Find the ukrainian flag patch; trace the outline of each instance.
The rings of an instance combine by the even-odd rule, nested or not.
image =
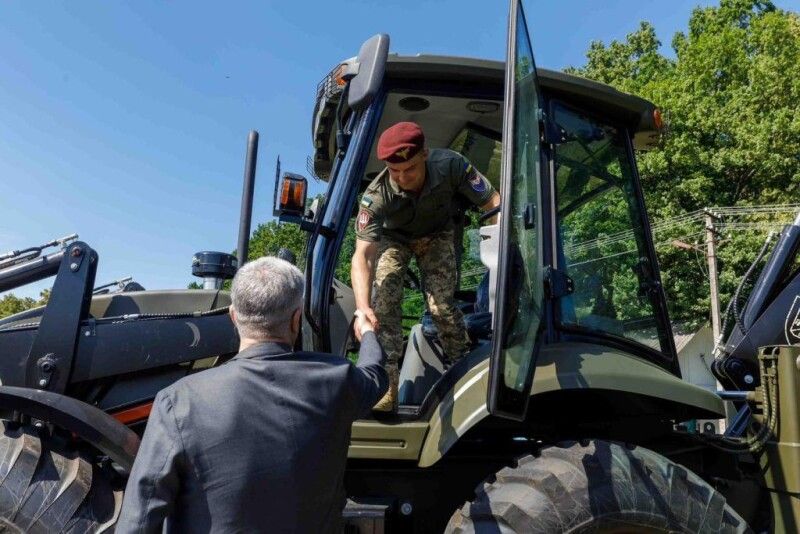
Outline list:
[[[370,207],[373,202],[371,198],[367,196],[363,196],[361,200],[361,205],[365,207]]]

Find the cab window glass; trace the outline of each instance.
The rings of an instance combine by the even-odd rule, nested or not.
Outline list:
[[[509,230],[506,257],[508,271],[506,313],[504,343],[502,349],[502,379],[506,388],[523,394],[534,362],[533,350],[538,332],[542,314],[543,286],[541,266],[542,262],[538,223],[540,160],[539,107],[534,60],[531,46],[523,16],[517,18],[514,84],[515,97],[513,144],[513,159],[511,167],[511,190],[502,192],[504,202],[510,203],[510,218],[506,222]]]
[[[449,148],[464,155],[490,182],[495,189],[499,191],[500,171],[502,156],[502,145],[499,133],[492,132],[475,126],[469,125],[458,134],[451,144]]]
[[[462,238],[462,254],[460,266],[459,288],[467,298],[476,298],[476,311],[488,311],[488,278],[485,274],[487,270],[480,258],[480,239],[479,231],[481,224],[478,220],[480,213],[475,209],[465,212],[464,230]],[[502,145],[500,132],[495,132],[470,124],[461,131],[450,144],[449,148],[464,155],[488,180],[496,190],[500,189],[500,171],[502,160]],[[470,296],[473,291],[475,296]]]
[[[559,265],[574,282],[574,292],[559,301],[561,323],[630,339],[656,349],[660,349],[654,306],[647,293],[647,273],[651,272],[642,224],[643,220],[634,185],[634,179],[625,137],[626,131],[594,119],[578,111],[562,105],[555,105],[554,119],[564,141],[556,146],[555,159],[558,212]]]

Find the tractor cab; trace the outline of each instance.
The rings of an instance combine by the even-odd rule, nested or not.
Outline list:
[[[302,349],[350,355],[357,347],[351,332],[355,304],[349,276],[361,193],[384,168],[374,154],[379,133],[397,121],[417,121],[425,130],[428,147],[458,151],[484,174],[501,196],[499,213],[478,213],[467,203],[456,203],[448,213],[454,228],[456,294],[471,341],[469,353],[447,368],[423,295],[425,281],[413,264],[408,269],[402,310],[406,339],[401,365],[400,411],[353,422],[344,483],[349,500],[343,512],[348,525],[370,532],[452,532],[540,532],[559,524],[566,530],[691,532],[747,530],[738,510],[761,526],[771,521],[758,510],[768,492],[774,500],[775,531],[796,531],[797,471],[797,350],[765,349],[760,357],[761,390],[722,393],[737,402],[756,400],[750,438],[739,440],[693,436],[679,423],[693,419],[719,419],[725,413],[721,396],[681,380],[634,155],[656,144],[661,119],[651,102],[578,77],[536,68],[521,1],[511,0],[506,62],[424,55],[409,57],[390,55],[388,35],[368,39],[356,57],[342,62],[319,85],[312,125],[314,174],[328,184],[325,196],[307,205],[307,178],[290,172],[276,175],[274,214],[308,232]],[[0,445],[9,452],[0,467],[6,473],[3,521],[18,530],[61,531],[65,525],[112,526],[120,507],[119,475],[131,469],[139,440],[132,428],[143,429],[157,391],[190,373],[228,361],[239,343],[229,314],[230,295],[219,286],[234,273],[236,258],[210,251],[197,254],[191,264],[208,289],[92,295],[99,255],[86,244],[78,241],[44,257],[39,246],[0,256],[0,290],[57,275],[47,307],[1,320],[0,405],[6,415]],[[773,321],[770,296],[795,297],[776,259],[748,307],[750,334],[761,336],[758,320]],[[250,134],[238,256],[247,254],[257,135]],[[755,341],[744,337],[731,351]],[[767,442],[777,428],[781,442]]]
[[[424,283],[413,261],[407,273],[402,317],[406,342],[400,377],[400,418],[424,418],[454,382],[494,354],[490,407],[496,414],[524,418],[535,365],[535,353],[541,346],[568,341],[588,341],[622,349],[675,374],[679,372],[634,158],[634,150],[647,150],[657,142],[660,117],[652,103],[578,77],[535,67],[523,16],[513,28],[514,64],[475,59],[426,55],[402,56],[386,53],[389,37],[377,36],[365,44],[359,56],[338,64],[319,84],[312,126],[314,175],[328,183],[327,193],[298,219],[277,197],[277,214],[309,229],[307,275],[310,282],[305,311],[304,348],[346,354],[355,348],[349,324],[355,307],[350,281],[350,261],[355,247],[355,222],[360,194],[385,169],[374,149],[381,131],[400,121],[415,121],[425,130],[427,148],[446,148],[464,155],[502,196],[500,224],[492,224],[464,199],[453,211],[458,288],[456,295],[472,345],[468,355],[447,370],[423,294]],[[289,175],[279,190],[288,192]]]

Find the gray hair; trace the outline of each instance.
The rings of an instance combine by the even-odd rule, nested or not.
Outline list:
[[[303,301],[304,279],[299,269],[287,261],[274,257],[263,257],[247,263],[239,269],[233,280],[231,292],[232,305],[236,314],[236,321],[240,336],[255,339],[263,339],[289,330],[292,315],[298,308],[302,309]]]

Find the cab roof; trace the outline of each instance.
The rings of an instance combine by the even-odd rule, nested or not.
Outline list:
[[[608,85],[577,76],[547,69],[537,68],[539,83],[543,91],[550,97],[562,98],[577,104],[584,105],[605,116],[609,116],[624,124],[635,133],[634,145],[639,149],[648,149],[655,145],[659,136],[654,117],[656,106],[648,100],[619,91]],[[490,86],[496,85],[501,95],[505,72],[505,63],[501,61],[462,57],[421,54],[410,56],[389,54],[386,67],[386,78],[399,81],[429,81],[453,82],[466,85],[483,84]]]
[[[430,116],[426,130],[426,137],[435,138],[441,146],[447,146],[464,124],[454,124],[463,118],[464,108],[470,102],[463,97],[460,102],[453,91],[464,94],[481,93],[489,100],[500,101],[504,93],[505,63],[500,61],[462,57],[421,54],[410,56],[388,54],[384,78],[399,89],[396,100],[405,92],[421,90],[429,101],[435,101],[439,116]],[[537,68],[539,84],[545,97],[549,99],[559,99],[599,116],[603,120],[625,127],[631,132],[633,147],[638,150],[649,150],[657,145],[661,134],[655,120],[656,105],[644,99],[619,91],[607,85],[577,76],[551,70]],[[329,177],[335,148],[333,125],[338,98],[326,100],[326,95],[336,68],[323,79],[317,89],[317,102],[312,118],[312,141],[314,145],[313,173],[324,181]],[[381,119],[385,127],[399,120],[412,120],[398,101],[385,109]],[[496,113],[480,112],[479,126],[487,127],[496,133],[502,130],[503,111],[501,107]],[[368,166],[371,172],[380,165],[373,155]],[[476,114],[472,113],[473,123]]]

